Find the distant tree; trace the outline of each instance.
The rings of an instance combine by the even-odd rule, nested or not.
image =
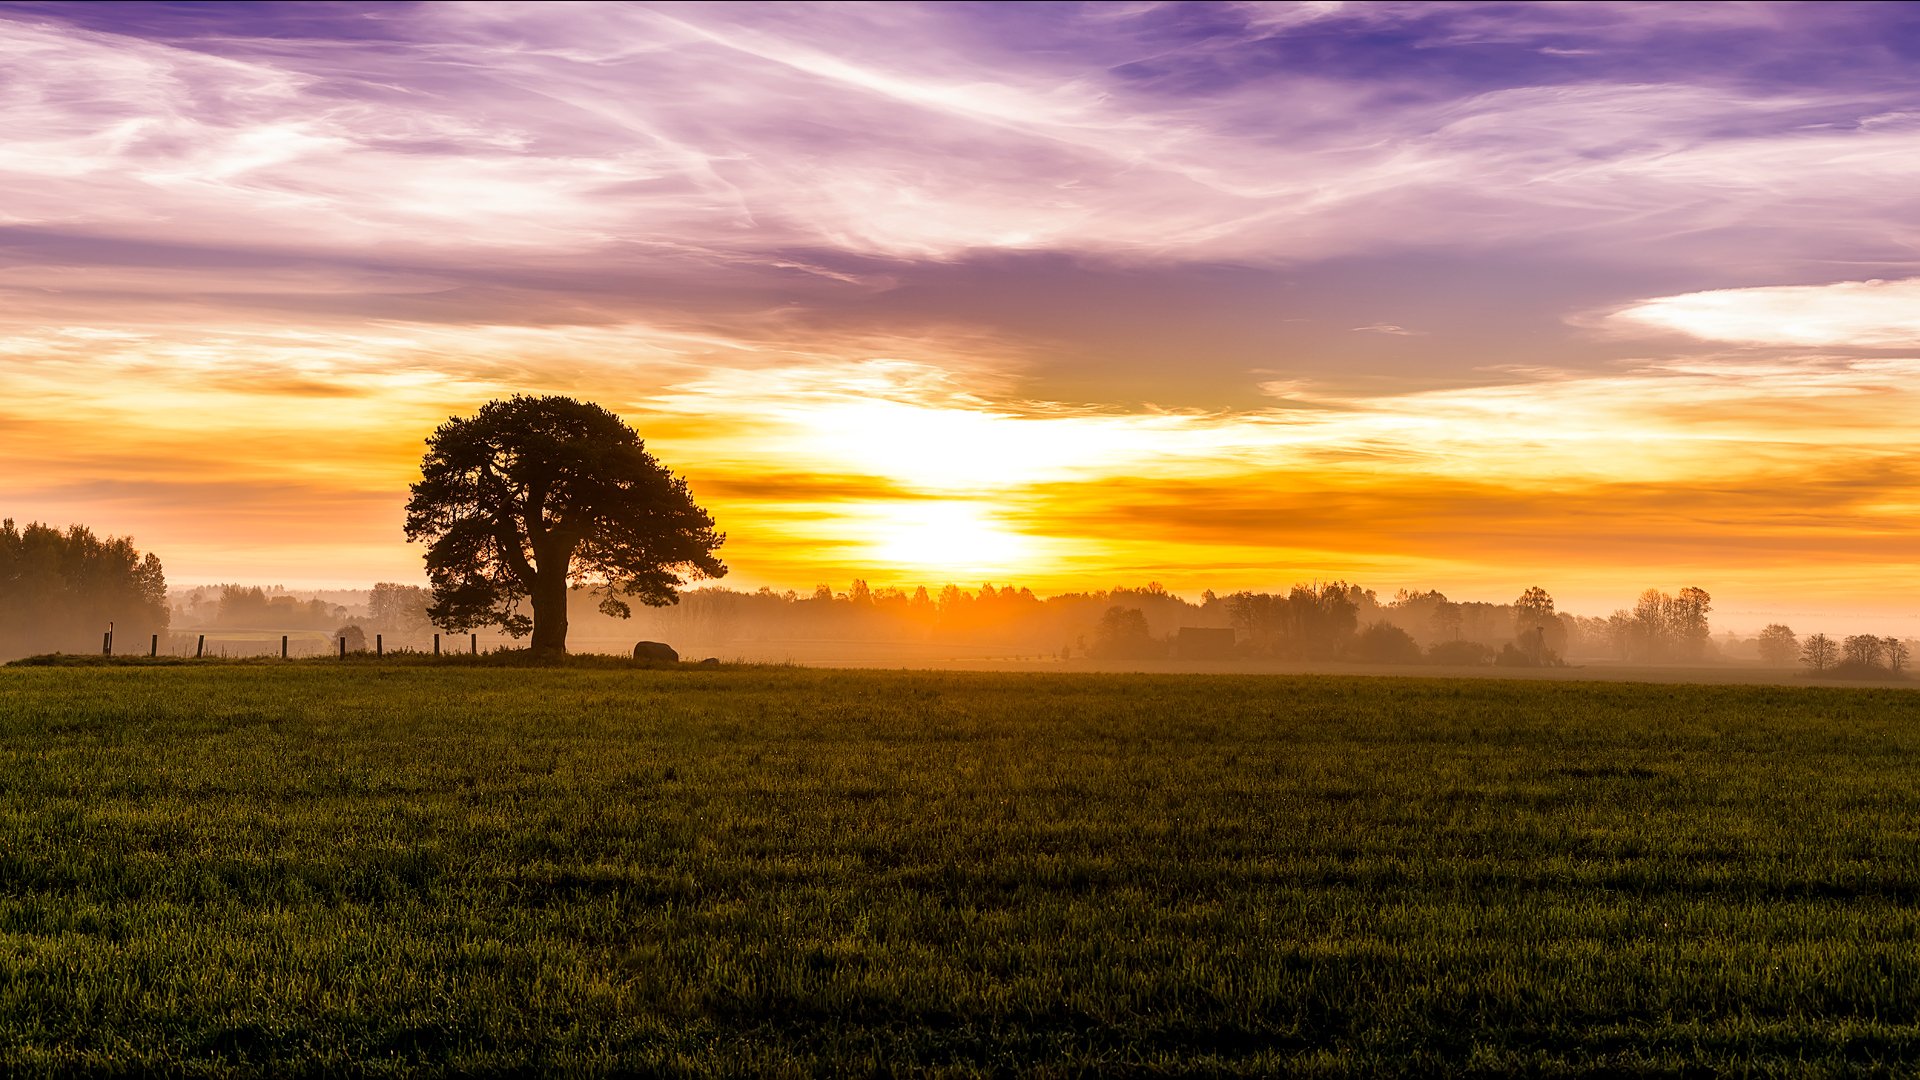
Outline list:
[[[1514,617],[1514,635],[1516,639],[1522,639],[1555,621],[1555,603],[1546,590],[1537,585],[1527,588],[1513,603]]]
[[[63,531],[36,522],[20,529],[11,519],[0,522],[0,655],[20,655],[28,652],[97,651],[111,623],[116,633],[118,649],[145,648],[148,635],[165,631],[171,619],[164,570],[156,554],[138,552],[129,538],[98,538],[85,526],[74,525]]]
[[[1657,589],[1646,589],[1638,598],[1632,611],[1627,651],[1631,658],[1644,661],[1664,660],[1669,652],[1670,636],[1669,612],[1671,598]]]
[[[1884,652],[1889,670],[1895,674],[1902,673],[1911,656],[1911,649],[1905,641],[1896,636],[1889,636],[1883,640]]]
[[[1442,597],[1435,605],[1431,618],[1433,632],[1440,641],[1454,641],[1460,638],[1463,621],[1463,617],[1460,605]]]
[[[356,623],[348,623],[338,628],[333,636],[337,639],[344,639],[346,652],[365,652],[368,647],[368,640],[366,632],[363,627]]]
[[[380,631],[396,635],[430,633],[433,625],[429,612],[433,602],[432,592],[425,588],[389,582],[375,584],[369,594],[368,607],[368,621]]]
[[[1707,616],[1711,609],[1711,596],[1703,589],[1687,586],[1676,597],[1655,589],[1647,589],[1639,596],[1631,612],[1617,612],[1610,622],[1609,635],[1621,657],[1647,662],[1662,662],[1676,659],[1696,661],[1704,658],[1711,646],[1711,631]]]
[[[1766,664],[1773,667],[1783,667],[1791,665],[1800,654],[1799,641],[1791,628],[1781,624],[1770,624],[1760,632],[1757,646],[1760,658]]]
[[[1678,655],[1686,660],[1699,660],[1706,654],[1711,636],[1708,614],[1711,609],[1711,598],[1706,590],[1696,587],[1688,587],[1681,589],[1668,608],[1669,636]]]
[[[1823,672],[1834,666],[1838,656],[1838,648],[1832,640],[1822,633],[1815,633],[1804,640],[1801,653],[1801,661],[1816,672]]]
[[[1623,609],[1617,609],[1606,619],[1606,636],[1611,651],[1617,659],[1626,660],[1634,658],[1640,634],[1640,623],[1633,612]]]
[[[1158,651],[1157,644],[1152,638],[1145,614],[1139,609],[1114,606],[1105,612],[1095,630],[1094,639],[1089,652],[1093,657],[1105,659],[1139,659],[1152,656]]]
[[[1337,582],[1296,586],[1284,597],[1261,593],[1241,592],[1225,599],[1230,624],[1244,633],[1254,653],[1294,657],[1332,657],[1340,654],[1355,631],[1361,606],[1373,607],[1373,594],[1355,585]]]
[[[212,621],[218,625],[256,630],[323,629],[336,624],[345,613],[345,609],[316,598],[303,601],[276,586],[270,591],[259,587],[230,584],[220,586],[216,609]]]
[[[1865,669],[1878,668],[1886,647],[1882,639],[1875,635],[1851,635],[1845,639],[1841,648],[1843,663],[1850,667]]]
[[[1356,635],[1349,649],[1349,655],[1354,659],[1370,663],[1393,664],[1412,664],[1422,662],[1422,652],[1416,640],[1404,629],[1383,620],[1371,624]]]
[[[435,601],[430,614],[435,623],[457,631],[496,624],[516,638],[531,631],[535,654],[565,653],[569,587],[585,587],[601,596],[600,611],[618,619],[632,615],[626,597],[654,607],[674,604],[684,577],[723,577],[727,567],[714,555],[725,539],[680,479],[649,455],[635,430],[605,408],[565,397],[516,397],[490,402],[470,418],[451,418],[428,438],[421,480],[413,484],[404,527],[409,540],[428,542],[426,563]],[[531,619],[520,610],[522,600],[531,600]]]

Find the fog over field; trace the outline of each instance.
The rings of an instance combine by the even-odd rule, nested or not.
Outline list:
[[[839,667],[897,667],[972,670],[1231,672],[1293,673],[1374,671],[1712,682],[1769,682],[1805,675],[1799,656],[1766,655],[1758,633],[1718,629],[1706,611],[1706,633],[1688,641],[1672,596],[1663,610],[1657,593],[1605,618],[1545,610],[1552,597],[1522,594],[1537,607],[1453,600],[1432,592],[1384,596],[1343,584],[1305,587],[1286,597],[1249,593],[1184,598],[1156,586],[1044,597],[1010,586],[874,589],[857,580],[848,588],[821,587],[808,593],[694,587],[668,608],[636,606],[627,620],[601,614],[591,593],[576,593],[569,614],[573,652],[627,654],[640,639],[667,642],[686,658]],[[286,634],[290,656],[330,654],[347,635],[350,648],[432,650],[431,596],[420,587],[386,583],[372,589],[305,590],[231,585],[171,589],[167,651],[204,647],[213,655],[273,654]],[[1291,634],[1272,634],[1272,608],[1306,600],[1326,609],[1322,625],[1295,625]],[[451,652],[521,647],[524,643],[490,629],[474,635],[443,631],[442,649]],[[1855,681],[1899,680],[1902,671],[1850,672]],[[1140,612],[1139,621],[1112,619],[1114,612]],[[1214,632],[1203,645],[1192,631]]]

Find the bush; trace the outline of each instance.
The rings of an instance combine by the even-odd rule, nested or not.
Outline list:
[[[1904,678],[1903,674],[1895,672],[1880,664],[1864,662],[1857,659],[1847,659],[1823,670],[1812,672],[1814,676],[1824,678],[1867,680],[1887,680]]]
[[[1457,640],[1437,643],[1428,649],[1427,658],[1430,663],[1451,666],[1485,666],[1494,663],[1495,653],[1487,646],[1476,641]]]
[[[1564,663],[1556,652],[1550,649],[1535,650],[1520,647],[1508,642],[1493,661],[1496,665],[1506,667],[1562,667]]]
[[[1349,649],[1350,658],[1364,662],[1387,664],[1419,664],[1423,658],[1418,642],[1406,631],[1383,620],[1369,625],[1355,637]]]

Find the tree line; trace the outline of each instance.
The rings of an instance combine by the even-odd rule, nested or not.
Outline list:
[[[1760,656],[1769,666],[1786,667],[1797,662],[1805,666],[1815,675],[1837,677],[1874,677],[1887,675],[1902,676],[1912,659],[1912,644],[1895,636],[1851,635],[1837,641],[1822,633],[1811,634],[1803,642],[1787,625],[1771,624],[1761,631],[1758,642]]]
[[[1902,674],[1910,662],[1912,643],[1872,635],[1799,637],[1786,625],[1770,625],[1749,643],[1711,636],[1712,596],[1695,586],[1668,593],[1652,588],[1605,619],[1562,612],[1546,589],[1532,586],[1506,604],[1454,599],[1438,591],[1401,590],[1389,598],[1345,581],[1303,584],[1281,593],[1246,591],[1187,600],[1156,584],[1044,596],[1012,584],[902,588],[875,587],[858,578],[841,591],[823,584],[804,592],[706,587],[683,592],[674,606],[641,608],[625,620],[604,610],[602,596],[583,588],[569,591],[570,621],[594,636],[712,643],[760,640],[927,642],[1000,647],[1021,653],[1130,660],[1199,655],[1183,639],[1183,631],[1227,631],[1228,646],[1210,638],[1207,656],[1461,665],[1551,666],[1573,656],[1646,663],[1703,662],[1748,647],[1759,662],[1835,677]],[[323,630],[359,649],[383,633],[390,645],[422,645],[435,631],[432,590],[399,583],[379,583],[352,605],[238,583],[184,590],[168,608],[164,571],[157,556],[139,552],[128,538],[99,538],[83,526],[61,529],[0,524],[0,653],[98,650],[105,626],[114,624],[126,653],[173,626],[270,631]]]

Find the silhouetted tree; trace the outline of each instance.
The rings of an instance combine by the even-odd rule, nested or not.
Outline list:
[[[1833,666],[1838,656],[1838,648],[1832,640],[1822,633],[1816,633],[1805,639],[1801,653],[1801,662],[1807,665],[1816,672],[1824,672]]]
[[[1616,651],[1624,658],[1656,663],[1673,659],[1698,660],[1704,657],[1711,644],[1711,632],[1707,616],[1711,609],[1711,596],[1703,589],[1687,586],[1675,597],[1656,589],[1647,589],[1639,596],[1631,612],[1616,612],[1610,623],[1610,635],[1614,640]]]
[[[1770,624],[1762,630],[1757,640],[1757,649],[1761,660],[1769,666],[1782,667],[1791,665],[1800,653],[1799,641],[1791,628],[1781,624]]]
[[[1669,634],[1677,653],[1682,659],[1699,660],[1705,655],[1709,645],[1711,632],[1708,617],[1711,607],[1711,597],[1705,590],[1697,587],[1685,587],[1668,605]]]
[[[1878,668],[1885,648],[1884,643],[1877,635],[1851,635],[1845,639],[1842,646],[1843,661],[1847,666],[1864,669]]]
[[[1898,674],[1904,669],[1911,655],[1910,648],[1903,640],[1896,636],[1888,636],[1884,641],[1884,649],[1888,667],[1891,672]]]
[[[1630,658],[1646,661],[1664,659],[1668,652],[1670,638],[1667,614],[1672,599],[1657,589],[1647,589],[1637,598],[1633,611],[1627,652]]]
[[[1554,601],[1544,588],[1533,586],[1525,590],[1514,602],[1514,635],[1516,639],[1522,640],[1556,620]]]
[[[1139,609],[1114,606],[1107,610],[1096,627],[1094,641],[1090,651],[1093,657],[1107,659],[1140,659],[1155,655],[1158,650],[1156,642],[1152,639],[1145,613]]]
[[[531,631],[535,654],[566,652],[568,588],[581,585],[601,595],[600,611],[623,619],[632,613],[623,596],[657,607],[675,603],[684,577],[720,577],[727,569],[714,554],[724,541],[710,516],[694,502],[685,482],[655,461],[633,429],[602,407],[561,396],[515,398],[487,403],[472,418],[451,418],[433,433],[406,511],[406,536],[429,543],[426,562],[435,602],[430,612],[434,623],[459,631],[495,624],[516,638]],[[532,618],[520,612],[521,600],[531,600]]]

